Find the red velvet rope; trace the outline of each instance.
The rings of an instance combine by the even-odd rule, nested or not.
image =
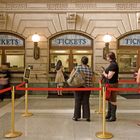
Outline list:
[[[20,86],[22,86],[26,83],[24,82],[16,86],[16,90],[26,90],[30,91],[28,90],[32,91],[30,90],[37,91],[99,91],[102,89],[100,88],[34,88],[30,87],[32,88],[25,88]],[[139,92],[140,90],[140,88],[107,88],[108,91],[123,91],[127,92],[126,91],[130,92],[134,91],[132,92]],[[118,82],[127,83],[125,82],[130,83],[137,83],[133,80],[121,80]],[[101,82],[100,80],[99,82]]]
[[[9,88],[2,89],[0,90],[0,94],[2,94],[7,91],[10,91],[11,89],[11,87],[7,87]]]
[[[17,88],[23,86],[26,82],[24,82],[20,83],[20,84],[15,87]]]
[[[30,91],[28,90],[39,91],[92,91],[90,90],[95,91],[99,91],[102,89],[100,88],[29,88],[17,87],[16,90],[26,90]]]
[[[11,90],[13,88],[9,87],[8,88],[2,89],[0,89],[0,94],[4,94],[3,93]],[[22,86],[26,83],[24,82],[20,83],[20,84],[16,86],[16,88],[20,86]]]
[[[129,92],[133,92],[131,91],[135,92],[139,92],[140,90],[140,88],[107,88],[108,91],[122,91],[127,92],[125,91]]]

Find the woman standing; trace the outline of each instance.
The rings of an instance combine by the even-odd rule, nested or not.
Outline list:
[[[109,52],[107,56],[107,59],[110,63],[108,67],[107,67],[103,73],[103,75],[105,78],[106,83],[109,83],[111,87],[118,87],[118,77],[119,69],[118,65],[116,61],[115,53],[113,52]],[[116,116],[117,102],[116,104],[117,100],[117,93],[115,91],[111,91],[111,95],[108,101],[108,110],[107,114],[106,119],[108,122],[116,121]]]
[[[65,79],[64,78],[63,71],[63,67],[61,59],[60,61],[59,59],[56,65],[56,73],[57,71],[55,79],[55,83],[57,83],[57,88],[63,87],[64,85]],[[59,97],[59,95],[62,95],[62,91],[57,91]]]
[[[75,103],[74,112],[73,120],[76,121],[81,118],[81,107],[82,105],[83,113],[82,117],[88,121],[90,121],[90,110],[89,99],[91,91],[76,91],[74,95],[75,99]],[[70,75],[70,76],[74,74],[72,73],[74,73],[76,69],[76,72],[80,73],[81,71],[85,76],[85,85],[80,88],[89,87],[93,86],[92,85],[92,78],[93,74],[91,70],[87,64],[88,64],[88,58],[85,56],[83,56],[81,60],[81,65],[79,65],[74,69],[73,70]]]

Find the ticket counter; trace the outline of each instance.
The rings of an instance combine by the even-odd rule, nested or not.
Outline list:
[[[25,40],[19,36],[16,35],[11,33],[5,32],[0,32],[0,64],[6,63],[8,65],[9,69],[11,72],[12,78],[12,82],[21,82],[22,80],[25,64]]]
[[[93,70],[93,42],[92,38],[89,37],[85,35],[77,33],[64,33],[66,34],[61,34],[54,37],[50,39],[50,64],[49,68],[50,74],[50,81],[54,81],[55,73],[56,73],[55,68],[56,64],[58,60],[61,60],[64,67],[64,71],[68,73],[70,73],[73,68],[74,67],[81,64],[80,59],[81,61],[82,56],[87,56],[89,59],[89,65]]]
[[[118,40],[118,46],[117,55],[117,59],[120,69],[120,73],[126,74],[130,74],[133,78],[133,73],[138,70],[138,69],[140,66],[140,33],[136,33],[138,32],[134,33],[128,34],[122,37]]]

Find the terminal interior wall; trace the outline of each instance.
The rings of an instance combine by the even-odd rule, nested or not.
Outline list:
[[[110,49],[116,53],[117,45],[117,38],[122,35],[128,32],[139,29],[139,25],[137,15],[139,15],[135,12],[121,12],[101,12],[97,11],[97,12],[93,11],[89,12],[84,10],[79,12],[78,10],[74,12],[68,12],[64,10],[60,12],[53,12],[55,11],[50,12],[44,11],[46,12],[39,12],[36,4],[36,12],[30,12],[30,9],[27,11],[21,9],[22,12],[18,12],[16,9],[15,12],[9,12],[11,11],[6,12],[7,20],[1,19],[6,22],[0,22],[0,30],[3,31],[13,32],[25,37],[26,38],[25,49],[26,54],[25,59],[25,65],[32,64],[34,68],[31,75],[31,82],[48,82],[49,64],[49,38],[55,34],[66,32],[70,32],[74,31],[82,33],[88,35],[93,38],[94,42],[93,49],[94,57],[93,59],[94,69],[95,73],[100,71],[100,66],[106,66],[107,62],[102,58],[102,52],[104,45],[104,43],[102,39],[105,34],[109,34],[114,38],[110,44]],[[31,38],[34,33],[38,33],[41,37],[41,41],[39,42],[40,52],[40,59],[36,60],[33,57],[33,43]],[[69,13],[76,14],[76,18],[72,21],[68,20]],[[30,5],[35,6],[32,2]],[[107,8],[102,5],[104,9]]]

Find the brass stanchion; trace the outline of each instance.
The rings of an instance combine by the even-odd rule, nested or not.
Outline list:
[[[98,114],[102,114],[103,113],[102,106],[102,90],[100,90],[99,93],[99,106],[98,111],[94,111]],[[99,87],[102,88],[102,85],[100,80],[99,83]]]
[[[33,115],[33,113],[29,113],[28,110],[28,90],[25,90],[25,113],[22,114],[23,117],[29,117]],[[27,84],[26,82],[25,87],[28,88],[28,83]]]
[[[13,85],[12,90],[12,106],[11,119],[11,131],[6,134],[5,135],[6,138],[14,138],[22,135],[22,133],[17,131],[15,131],[15,89]]]
[[[106,112],[106,103],[105,94],[105,90],[106,90],[104,86],[103,88],[103,119],[102,130],[103,128],[102,132],[98,132],[96,133],[96,137],[103,139],[109,139],[113,137],[114,136],[110,133],[106,132],[106,122],[105,118]]]

